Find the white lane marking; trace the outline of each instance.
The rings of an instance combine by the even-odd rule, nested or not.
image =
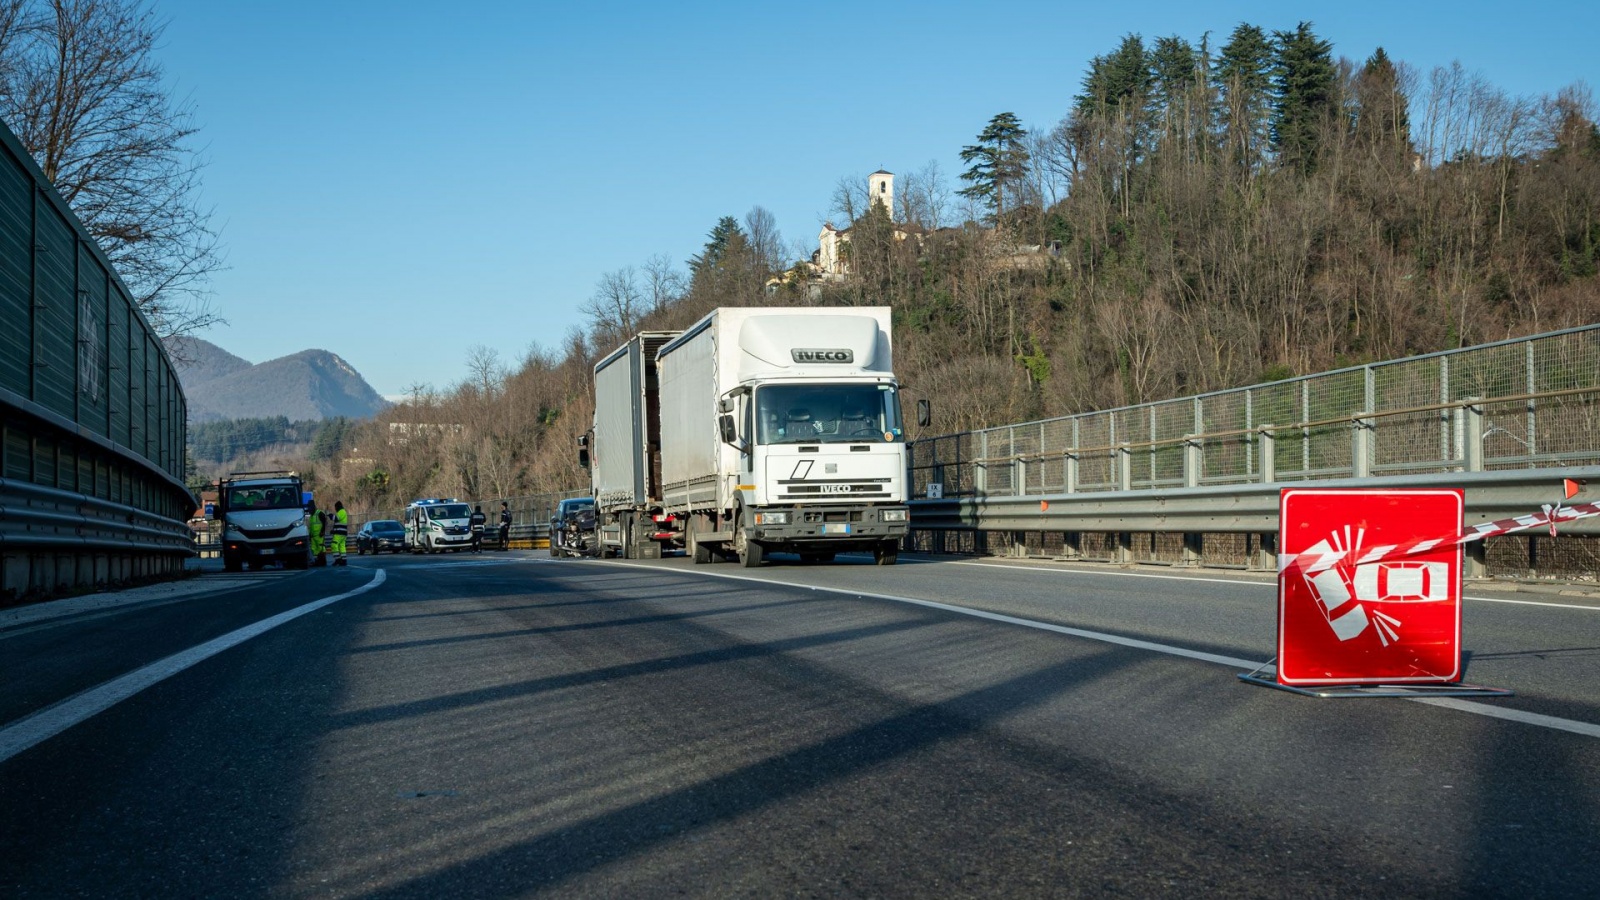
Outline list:
[[[1454,698],[1414,698],[1414,702],[1480,715],[1498,718],[1572,733],[1590,737],[1600,738],[1600,725],[1479,703],[1474,703]]]
[[[1254,669],[1262,664],[1258,661],[1236,658],[1110,634],[1068,627],[922,599],[847,589],[802,584],[708,571],[659,568],[642,564],[614,561],[610,564],[677,574],[723,578],[912,604],[968,616],[1073,636],[1091,640],[1227,666]],[[1450,698],[1404,698],[1411,701],[1472,714],[1491,717],[1593,737],[1600,737],[1600,725]]]
[[[1563,609],[1596,612],[1600,612],[1600,606],[1590,606],[1537,601],[1529,601],[1493,598],[1467,597],[1465,599],[1477,602],[1522,605],[1558,608]]]
[[[1115,577],[1175,580],[1209,584],[1221,584],[1242,585],[1275,588],[1275,581],[1251,580],[1111,571],[1089,571],[1077,569],[1051,569],[1022,564],[1006,564],[967,562],[950,562],[949,565],[994,568],[1054,576],[1067,575],[1095,575]],[[1548,602],[1465,596],[1463,599],[1478,602],[1538,606],[1585,611],[1600,612],[1600,606]]]
[[[126,699],[210,657],[299,617],[337,602],[369,591],[385,582],[385,570],[378,569],[369,583],[350,591],[324,598],[268,618],[150,664],[24,717],[0,729],[0,763],[80,723]]]
[[[968,567],[981,567],[1005,569],[1012,571],[1025,571],[1050,575],[1069,575],[1074,574],[1115,576],[1120,577],[1188,581],[1205,583],[1243,585],[1263,587],[1275,587],[1275,580],[1248,580],[1225,578],[1204,578],[1192,576],[1170,575],[1113,571],[1090,571],[1067,569],[1049,569],[1027,565],[968,562],[952,562],[947,564]]]

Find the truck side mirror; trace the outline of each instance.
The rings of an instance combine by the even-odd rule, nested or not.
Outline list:
[[[721,414],[718,419],[720,437],[723,443],[737,446],[738,442],[738,436],[733,417],[731,414]]]
[[[931,404],[929,400],[925,399],[917,400],[917,424],[921,427],[928,427],[931,423]]]
[[[580,467],[584,469],[589,469],[591,465],[591,460],[588,448],[589,440],[589,436],[587,434],[578,436],[578,443],[579,447],[578,460]]]

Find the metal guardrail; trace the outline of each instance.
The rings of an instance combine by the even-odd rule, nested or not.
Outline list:
[[[1236,486],[1200,487],[1187,490],[1149,490],[1003,497],[920,500],[911,503],[914,526],[919,529],[1001,531],[1224,533],[1273,533],[1279,528],[1279,494],[1285,483]],[[1467,526],[1538,512],[1543,503],[1555,503],[1561,496],[1561,477],[1600,481],[1600,466],[1566,468],[1555,474],[1548,470],[1463,473],[1395,478],[1318,480],[1316,487],[1408,488],[1459,487],[1465,490]],[[1600,535],[1599,516],[1561,525],[1562,534]]]
[[[1278,493],[1283,486],[1462,487],[1466,494],[1467,525],[1528,514],[1560,499],[1563,476],[1600,483],[1600,331],[1597,325],[1181,399],[919,440],[911,445],[912,541],[946,547],[945,533],[968,534],[957,546],[981,553],[990,534],[1010,549],[1041,545],[1050,533],[1070,551],[1082,535],[1105,535],[1112,559],[1131,561],[1130,534],[1181,536],[1180,564],[1198,562],[1205,535],[1242,535],[1250,565],[1264,565],[1278,527]],[[1600,572],[1600,520],[1588,519],[1562,525],[1559,553],[1537,535],[1494,539],[1499,572],[1529,573],[1544,569],[1591,578]],[[1485,573],[1485,543],[1469,548],[1469,574]]]
[[[195,550],[188,528],[181,523],[132,507],[73,492],[69,492],[11,479],[0,479],[0,549],[21,548],[80,548],[110,552],[127,551],[171,552],[189,555]]]

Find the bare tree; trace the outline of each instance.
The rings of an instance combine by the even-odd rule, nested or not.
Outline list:
[[[840,217],[838,227],[847,228],[869,208],[868,201],[868,184],[860,177],[842,176],[837,183],[830,199],[831,206],[830,212]]]
[[[610,347],[620,343],[636,332],[640,320],[645,312],[645,298],[639,286],[636,271],[630,266],[604,274],[590,297],[580,308],[590,319],[592,337],[599,347]]]
[[[681,298],[687,289],[687,281],[683,273],[675,267],[670,258],[662,253],[648,258],[643,267],[645,287],[648,294],[649,308],[648,312],[653,315],[660,315]]]
[[[0,113],[104,251],[162,337],[186,335],[219,320],[209,307],[208,277],[223,265],[216,234],[210,226],[210,211],[198,205],[202,161],[190,144],[197,131],[191,108],[170,98],[153,51],[164,27],[141,0],[5,0],[0,3]]]
[[[919,226],[931,231],[940,228],[948,218],[951,199],[951,190],[937,161],[931,160],[921,168],[904,176],[901,185],[896,192],[898,220]]]
[[[747,237],[758,264],[773,272],[780,271],[784,268],[783,261],[783,241],[774,216],[771,212],[758,205],[752,208],[746,215],[744,222]]]

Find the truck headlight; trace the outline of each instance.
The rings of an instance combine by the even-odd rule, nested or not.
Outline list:
[[[884,522],[906,522],[908,510],[903,508],[896,508],[894,509],[885,509],[880,511],[880,520]]]
[[[234,536],[243,537],[243,533],[239,527],[229,522],[225,527],[225,533],[230,536]]]
[[[768,511],[770,512],[757,513],[755,517],[755,524],[760,525],[764,524],[771,525],[785,525],[789,524],[789,511]]]

